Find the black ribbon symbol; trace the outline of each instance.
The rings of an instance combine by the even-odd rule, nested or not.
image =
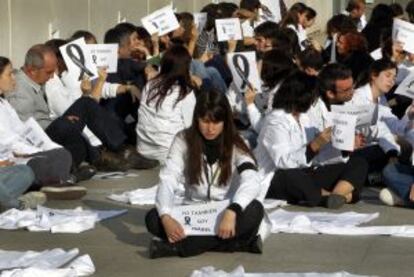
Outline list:
[[[91,77],[94,75],[85,65],[85,59],[84,55],[80,46],[76,44],[71,44],[67,46],[66,51],[66,52],[69,57],[73,62],[73,63],[81,69],[80,75],[78,81],[82,80],[85,73]],[[74,51],[76,51],[78,55],[75,55]]]
[[[244,90],[249,83],[248,79],[250,72],[248,71],[250,71],[248,59],[243,55],[239,54],[235,54],[232,59],[233,64],[236,71],[238,75],[239,75],[243,82],[241,86],[241,89]],[[240,62],[241,60],[242,65],[241,67],[239,60]]]
[[[190,216],[186,216],[184,217],[185,225],[189,225],[190,227],[191,223],[191,217]]]
[[[92,55],[92,59],[95,65],[96,63],[97,65],[97,56],[96,55]]]

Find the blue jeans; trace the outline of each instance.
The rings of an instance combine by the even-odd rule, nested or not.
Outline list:
[[[410,201],[409,197],[411,186],[414,182],[414,170],[412,166],[400,164],[389,164],[384,168],[383,173],[386,185],[401,198],[405,201],[407,205],[414,206],[414,202]]]
[[[14,166],[4,167],[0,167],[0,206],[3,208],[14,208],[18,207],[18,202],[17,198],[23,194],[31,185],[35,179],[34,174],[31,168],[25,165],[16,165]]]

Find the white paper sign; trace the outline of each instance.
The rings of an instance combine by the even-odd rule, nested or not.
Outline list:
[[[22,131],[21,135],[25,140],[27,142],[31,145],[45,151],[51,150],[57,148],[61,148],[61,146],[52,141],[37,122],[31,117],[24,124],[24,128]]]
[[[206,24],[207,20],[207,13],[195,13],[193,14],[194,18],[194,22],[197,28],[199,33],[203,30]]]
[[[231,53],[227,54],[227,63],[232,73],[234,83],[240,92],[244,92],[249,84],[259,93],[261,92],[261,83],[257,66],[256,57],[256,53],[252,51],[247,52],[239,52]]]
[[[82,80],[83,76],[85,75],[90,77],[90,79],[94,79],[98,77],[97,72],[97,66],[93,62],[92,57],[90,53],[89,49],[83,37],[78,39],[64,45],[59,48],[65,62],[68,70],[69,78],[78,80],[78,81]]]
[[[161,36],[177,29],[180,27],[179,22],[178,22],[171,5],[170,5],[158,10],[147,16],[141,19],[141,21],[145,29],[151,34],[158,33],[159,36]]]
[[[216,19],[215,22],[217,34],[218,41],[238,40],[242,40],[242,35],[241,26],[239,18],[229,18],[225,19]]]
[[[352,115],[332,112],[330,115],[333,123],[332,130],[332,146],[337,149],[347,151],[354,151],[355,132],[357,117],[356,115]]]
[[[242,23],[241,28],[242,26],[243,37],[246,38],[250,37],[250,38],[254,37],[254,29],[251,25],[249,20],[246,20]]]
[[[117,71],[118,59],[118,44],[91,44],[86,46],[89,48],[93,63],[98,67],[107,67],[107,73],[116,73]]]
[[[171,216],[180,223],[183,228],[186,235],[217,235],[217,229],[221,219],[221,213],[228,207],[230,202],[227,200],[224,201],[214,201],[203,204],[195,205],[189,205],[175,206],[172,212]]]
[[[280,1],[270,0],[261,0],[260,2],[262,6],[261,13],[262,13],[265,20],[269,20],[278,23],[281,19]]]
[[[395,91],[395,94],[401,95],[414,99],[414,72],[412,72],[405,78],[397,88]]]
[[[331,107],[331,111],[337,113],[352,115],[356,115],[357,116],[357,120],[356,125],[358,127],[374,125],[376,124],[378,117],[378,106],[376,105],[371,104],[367,105],[332,105]]]
[[[411,23],[400,19],[394,19],[392,35],[393,39],[393,41],[398,41],[402,43],[403,45],[403,50],[408,51],[406,52],[414,53],[414,24]]]

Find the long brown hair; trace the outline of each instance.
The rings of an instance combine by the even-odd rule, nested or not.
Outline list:
[[[168,49],[163,56],[161,60],[161,67],[160,72],[154,80],[150,87],[149,94],[147,101],[147,106],[151,101],[156,101],[156,108],[159,109],[166,96],[171,93],[170,89],[175,85],[179,85],[179,96],[175,104],[185,98],[187,94],[191,92],[192,86],[191,87],[190,64],[192,59],[187,49],[183,46],[179,45],[175,45]]]
[[[234,146],[239,150],[249,155],[254,159],[253,155],[248,147],[238,133],[234,124],[232,112],[229,102],[224,94],[215,90],[204,91],[199,94],[194,111],[193,119],[191,127],[185,130],[185,138],[188,149],[185,165],[185,173],[187,184],[199,184],[201,180],[203,149],[204,138],[199,129],[199,119],[206,117],[215,122],[224,122],[223,131],[219,138],[220,139],[219,148],[219,164],[220,168],[219,185],[225,186],[232,174],[232,161]]]

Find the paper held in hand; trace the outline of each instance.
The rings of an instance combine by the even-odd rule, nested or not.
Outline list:
[[[402,43],[403,45],[403,50],[408,51],[406,52],[414,53],[414,24],[411,23],[400,19],[394,19],[392,34],[393,41],[395,42],[397,41]]]
[[[145,29],[152,35],[156,33],[160,36],[164,35],[179,28],[180,26],[174,13],[172,6],[170,5],[160,9],[141,19],[141,21]]]
[[[51,150],[57,148],[61,148],[61,146],[52,141],[47,135],[38,123],[31,117],[24,124],[24,128],[22,131],[21,135],[25,140],[27,142],[31,145],[45,151]]]
[[[332,128],[332,134],[331,141],[333,147],[339,150],[348,151],[354,151],[355,134],[355,130],[357,119],[357,115],[352,115],[332,112],[330,114],[333,125]]]
[[[215,22],[217,34],[218,41],[240,40],[242,40],[243,39],[240,21],[239,18],[228,18],[224,19],[216,19]]]
[[[216,235],[218,226],[220,224],[221,216],[222,212],[229,206],[230,202],[228,199],[223,201],[214,201],[201,204],[188,205],[176,206],[172,211],[171,216],[180,223],[183,228],[185,233],[187,236]]]
[[[356,127],[363,127],[368,126],[375,125],[378,119],[378,105],[370,104],[366,105],[356,105],[358,106],[350,105],[332,105],[331,107],[331,111],[337,113],[345,114],[350,115],[356,115],[357,117]]]
[[[107,73],[116,73],[117,71],[118,59],[118,44],[90,44],[86,46],[89,48],[90,54],[92,58],[93,63],[98,67],[106,67],[107,69]]]
[[[401,95],[414,99],[414,72],[412,72],[405,78],[397,88],[395,91],[395,94]]]
[[[206,24],[207,20],[207,13],[195,13],[193,14],[194,18],[194,23],[196,26],[199,33],[203,30]]]
[[[64,45],[59,48],[65,62],[68,70],[69,78],[74,79],[81,81],[85,75],[91,79],[94,79],[98,77],[97,72],[97,66],[93,62],[90,52],[89,48],[86,43],[83,37],[68,43]]]
[[[233,77],[233,81],[240,93],[241,92],[245,92],[248,86],[252,86],[257,93],[261,93],[261,82],[257,68],[256,53],[252,51],[247,52],[241,52],[231,53],[227,54],[227,63],[231,71]]]

